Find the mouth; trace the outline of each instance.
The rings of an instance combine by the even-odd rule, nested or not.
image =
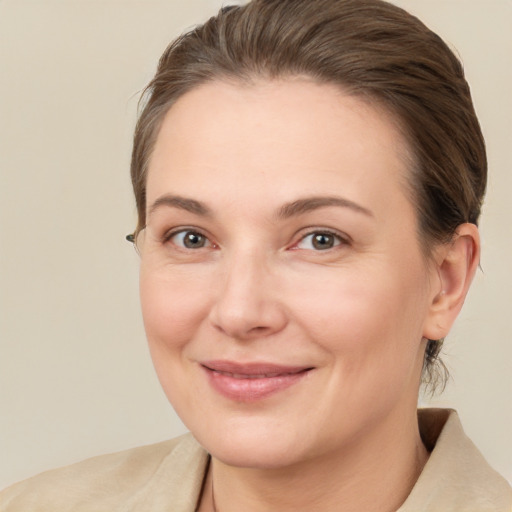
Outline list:
[[[240,402],[252,402],[265,399],[296,384],[315,368],[307,366],[286,366],[269,363],[237,363],[229,361],[208,361],[200,364],[208,376],[209,382],[213,389],[228,399]]]

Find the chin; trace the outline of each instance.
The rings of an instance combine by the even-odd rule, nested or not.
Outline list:
[[[192,431],[199,443],[215,458],[227,465],[237,467],[260,469],[276,469],[292,465],[298,461],[301,457],[298,450],[301,446],[290,432],[290,428],[282,429],[275,429],[268,426],[253,426],[236,428],[226,428],[216,432],[212,430],[205,432]]]
[[[230,444],[218,445],[208,450],[214,458],[229,466],[242,468],[261,469],[278,469],[291,466],[298,461],[298,453],[291,447],[269,445],[263,446],[263,443],[257,443],[253,446],[241,445],[238,443],[228,443]]]

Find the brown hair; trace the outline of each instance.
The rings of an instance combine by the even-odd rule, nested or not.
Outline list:
[[[226,7],[204,24],[178,38],[166,49],[159,62],[157,73],[146,89],[142,98],[143,105],[135,131],[131,167],[131,174],[138,212],[137,233],[145,226],[145,196],[148,165],[162,119],[175,101],[189,90],[209,81],[223,79],[248,82],[257,77],[273,79],[301,75],[310,77],[319,82],[337,84],[346,92],[364,97],[381,105],[398,120],[413,156],[409,186],[418,214],[420,239],[427,256],[433,243],[449,241],[459,225],[466,222],[477,223],[486,186],[487,162],[484,142],[461,63],[443,41],[420,21],[405,11],[382,0],[253,0],[246,5]],[[437,374],[443,365],[435,365],[443,340],[429,340],[427,344],[423,378],[427,383],[435,387]]]

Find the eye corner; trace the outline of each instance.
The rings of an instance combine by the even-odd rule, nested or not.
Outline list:
[[[351,241],[350,237],[339,232],[324,228],[317,228],[315,229],[310,229],[299,238],[293,245],[289,247],[289,250],[309,250],[320,253],[323,252],[328,252],[342,246],[346,246],[351,245]]]
[[[194,251],[202,249],[217,249],[218,245],[213,241],[209,235],[205,234],[202,230],[192,227],[180,227],[168,231],[162,238],[162,244],[171,244],[180,250],[190,251],[190,250]]]

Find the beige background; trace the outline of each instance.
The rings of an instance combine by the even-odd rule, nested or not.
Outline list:
[[[0,0],[0,225],[1,229],[0,292],[0,487],[47,468],[70,463],[89,456],[154,442],[184,431],[160,390],[146,349],[137,296],[137,258],[124,237],[134,226],[135,216],[128,175],[130,144],[138,92],[152,76],[159,55],[174,35],[211,14],[221,5],[221,0]],[[512,125],[512,1],[506,0],[403,0],[399,3],[418,15],[458,49],[464,61],[488,144],[491,176],[483,223],[483,268],[447,346],[447,361],[454,377],[445,394],[434,403],[456,407],[470,436],[496,468],[512,481],[512,371],[512,269],[511,261]]]

